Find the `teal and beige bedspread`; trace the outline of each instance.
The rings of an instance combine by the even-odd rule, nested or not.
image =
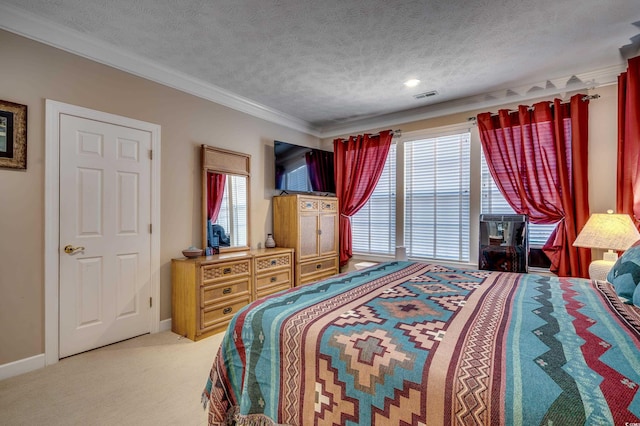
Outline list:
[[[215,358],[203,396],[209,402],[209,424],[267,425],[274,424],[301,425],[539,425],[623,425],[640,421],[640,310],[620,302],[611,286],[604,282],[538,275],[457,269],[418,262],[389,262],[298,288],[254,302],[234,317]]]

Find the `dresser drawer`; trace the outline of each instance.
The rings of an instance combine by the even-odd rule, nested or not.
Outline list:
[[[338,270],[338,263],[337,257],[330,257],[332,258],[321,259],[311,262],[300,263],[300,274],[302,278],[306,275],[317,275],[315,274],[330,275],[337,274]]]
[[[320,212],[323,213],[337,212],[338,210],[338,204],[337,200],[324,200],[320,201]]]
[[[299,209],[301,212],[308,211],[317,212],[319,208],[318,200],[317,199],[307,198],[302,198],[302,196],[299,200]]]
[[[251,272],[250,259],[236,261],[226,262],[218,264],[205,265],[201,267],[202,273],[202,284],[205,285],[209,282],[224,279],[234,278],[244,276],[249,276]]]
[[[255,265],[256,271],[255,270],[256,275],[278,268],[286,267],[290,267],[292,264],[292,257],[291,253],[281,253],[279,254],[273,254],[275,255],[261,257],[256,259]]]
[[[249,295],[250,287],[250,283],[248,278],[245,278],[239,281],[219,283],[200,287],[201,297],[201,307],[213,304],[226,299]]]
[[[273,286],[291,285],[291,272],[288,268],[287,270],[283,270],[257,277],[256,280],[256,291],[260,291],[266,288],[275,287]]]
[[[249,296],[231,300],[225,303],[218,304],[201,309],[201,329],[204,329],[215,326],[230,320],[232,316],[249,303]]]
[[[290,289],[291,287],[290,283],[287,283],[287,284],[271,287],[260,289],[257,291],[256,298],[259,299],[277,292]]]

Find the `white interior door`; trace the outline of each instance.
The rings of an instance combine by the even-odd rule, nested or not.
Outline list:
[[[64,357],[150,332],[151,324],[150,298],[151,294],[151,162],[150,158],[151,136],[150,132],[70,115],[60,114],[60,162],[59,317],[59,357]]]

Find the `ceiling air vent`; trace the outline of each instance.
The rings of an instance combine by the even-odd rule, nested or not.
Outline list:
[[[437,95],[437,91],[433,90],[433,91],[426,92],[415,95],[414,96],[415,99],[422,99],[430,97]]]

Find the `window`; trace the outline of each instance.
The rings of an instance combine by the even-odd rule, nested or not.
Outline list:
[[[479,214],[513,214],[514,212],[502,195],[493,181],[481,149],[476,150],[471,159],[471,144],[479,141],[466,126],[458,125],[448,128],[441,128],[439,133],[399,142],[391,146],[382,176],[370,200],[351,220],[353,235],[353,253],[365,255],[394,256],[397,243],[406,247],[407,256],[413,259],[428,259],[467,263],[471,262],[471,256],[478,244],[477,236],[471,236],[471,222],[477,223]],[[530,251],[529,266],[548,267],[548,260],[541,250],[556,225],[529,224],[529,237]],[[480,194],[471,194],[471,163],[477,164],[476,152],[480,158],[481,164],[479,175],[473,177],[475,183],[480,178]],[[399,213],[404,220],[404,229],[396,229],[403,221],[397,219]],[[405,169],[403,175],[397,177],[396,166],[400,170]],[[395,237],[401,233],[404,241],[397,242]],[[479,200],[478,204],[471,205],[471,198]],[[405,202],[396,206],[396,198]],[[397,186],[400,179],[404,179],[403,186]],[[401,193],[396,195],[396,187]]]
[[[404,236],[408,256],[414,258],[423,258],[469,262],[470,228],[470,133],[466,133],[412,141],[404,143],[405,191],[405,223]]]
[[[219,214],[215,223],[221,225],[228,234],[231,229],[234,235],[230,235],[231,241],[238,242],[244,242],[248,241],[247,226],[246,221],[239,218],[247,218],[247,207],[245,194],[247,193],[247,178],[240,176],[228,175],[226,181],[225,188]]]
[[[501,193],[495,183],[491,175],[483,151],[481,154],[481,213],[490,214],[511,214],[515,213]],[[535,247],[542,247],[546,242],[555,228],[556,224],[535,224],[529,223],[529,245]]]
[[[351,219],[353,252],[361,254],[390,255],[395,255],[396,191],[396,145],[392,144],[390,148],[382,174],[373,193],[367,202]]]

